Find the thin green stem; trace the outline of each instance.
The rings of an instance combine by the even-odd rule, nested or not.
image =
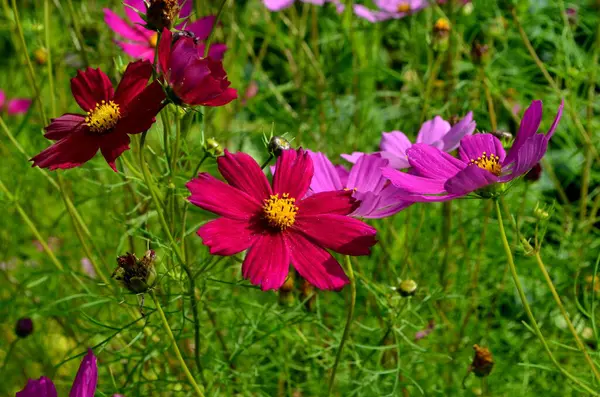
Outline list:
[[[226,5],[227,1],[228,0],[222,0],[218,11],[216,15],[213,27],[207,40],[206,39],[204,56],[205,58],[208,56],[210,48],[214,35],[215,32],[217,28],[225,5]]]
[[[265,162],[261,165],[261,169],[264,169],[270,162],[273,158],[274,157],[273,154],[269,154],[269,156]]]
[[[67,0],[67,4],[71,19],[71,22],[73,25],[74,32],[80,47],[79,49],[84,63],[88,67],[90,63],[85,50],[85,42],[83,36],[81,32],[81,28],[79,24],[79,20],[75,14],[75,10],[73,5],[72,0]]]
[[[47,53],[47,58],[46,63],[47,67],[50,95],[51,113],[54,117],[57,113],[56,106],[55,92],[54,87],[54,77],[53,72],[51,44],[50,31],[50,0],[44,0],[44,14],[45,36],[45,45]]]
[[[169,337],[178,360],[184,372],[195,392],[199,397],[205,397],[202,391],[196,382],[194,378],[186,364],[177,344],[177,342],[167,320],[160,304],[153,290],[150,293],[154,301],[155,305],[160,317],[164,327]]]
[[[592,395],[596,396],[600,396],[600,393],[597,392],[564,369],[562,367],[556,359],[550,349],[536,321],[528,302],[517,273],[510,246],[508,241],[503,222],[502,214],[499,201],[495,199],[495,206],[501,240],[506,254],[510,271],[521,301],[536,335],[538,337],[550,359],[556,368],[566,377]]]
[[[423,99],[423,104],[420,119],[422,123],[427,116],[431,92],[435,81],[436,80],[442,63],[444,58],[444,53],[439,53],[436,58],[430,72],[425,88]]]
[[[328,394],[329,397],[332,393],[338,366],[340,362],[344,346],[349,336],[353,318],[356,300],[356,284],[352,264],[349,256],[345,257],[347,275],[350,282],[350,305],[348,309],[346,324],[343,333],[339,348],[338,349],[335,361],[329,381]]]

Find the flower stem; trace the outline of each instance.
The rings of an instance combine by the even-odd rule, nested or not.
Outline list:
[[[600,394],[592,389],[584,383],[564,369],[562,367],[556,359],[550,349],[540,329],[529,305],[522,286],[518,277],[511,250],[504,227],[499,201],[495,199],[495,208],[499,227],[500,235],[507,258],[510,271],[522,303],[536,335],[538,337],[550,359],[557,369],[566,377],[592,395],[596,396],[600,396]]]
[[[326,395],[330,396],[332,392],[339,363],[340,362],[344,346],[349,335],[354,313],[356,298],[356,283],[350,258],[347,254],[345,258],[347,274],[350,282],[350,306],[348,310],[346,323],[336,358],[329,381],[328,394]]]
[[[273,158],[274,157],[273,154],[269,154],[269,156],[265,162],[261,165],[261,169],[265,170],[264,169],[270,162]]]
[[[204,58],[208,56],[213,37],[216,30],[225,5],[227,2],[227,0],[222,0],[218,11],[215,18],[213,27],[212,28],[209,36],[206,41],[205,45]]]
[[[155,305],[160,317],[164,327],[168,335],[171,342],[176,355],[185,374],[197,395],[201,397],[204,397],[204,395],[194,378],[186,364],[184,359],[178,347],[177,342],[175,338],[167,320],[160,304],[153,290],[150,293],[154,301]]]

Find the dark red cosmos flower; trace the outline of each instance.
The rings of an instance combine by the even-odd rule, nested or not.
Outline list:
[[[191,106],[201,105],[206,106],[220,106],[225,105],[237,98],[237,90],[231,88],[221,61],[215,60],[210,57],[204,57],[204,46],[196,41],[193,37],[186,35],[180,35],[174,40],[171,31],[164,29],[161,35],[158,50],[160,68],[165,78],[168,90],[174,97],[174,101]]]
[[[160,84],[156,81],[147,86],[148,81],[152,73],[152,64],[147,61],[138,61],[129,64],[115,92],[107,75],[99,69],[89,68],[78,73],[71,81],[71,88],[74,98],[87,115],[67,113],[55,119],[45,128],[45,137],[57,142],[31,159],[33,165],[52,170],[73,168],[81,165],[91,159],[99,149],[110,166],[116,171],[115,161],[124,151],[129,149],[130,138],[127,134],[137,134],[148,130],[154,122],[156,114],[162,109],[165,94]]]
[[[201,173],[186,185],[192,194],[188,199],[194,205],[223,217],[204,224],[197,232],[212,254],[228,256],[248,250],[242,266],[242,276],[264,290],[277,289],[283,285],[291,263],[301,276],[320,289],[336,290],[342,288],[349,281],[340,265],[327,249],[346,255],[368,255],[375,242],[375,229],[359,220],[346,216],[355,210],[359,204],[352,196],[353,190],[332,191],[317,193],[305,198],[313,175],[313,163],[307,151],[299,150],[285,150],[277,160],[275,174],[271,185],[259,166],[249,155],[242,153],[232,154],[227,151],[217,160],[219,171],[229,184],[218,180],[207,173]]]

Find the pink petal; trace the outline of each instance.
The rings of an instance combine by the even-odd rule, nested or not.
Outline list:
[[[138,59],[145,60],[151,62],[154,60],[155,55],[154,51],[156,50],[147,42],[137,43],[131,43],[119,41],[115,41],[122,49],[125,53],[133,58]]]
[[[193,22],[186,26],[185,30],[193,32],[196,37],[201,40],[207,40],[213,28],[216,17],[213,15],[207,16],[199,19]]]
[[[455,175],[466,166],[466,164],[452,156],[430,145],[420,143],[414,145],[407,151],[409,162],[417,175],[432,179],[445,180]]]
[[[352,196],[352,191],[348,190],[341,190],[337,191],[332,191],[316,193],[302,200],[296,202],[299,216],[307,216],[323,214],[332,214],[347,215],[354,211],[358,207],[359,203]]]
[[[14,115],[26,113],[29,109],[33,100],[22,98],[18,98],[16,99],[11,99],[8,103],[7,111],[9,115]]]
[[[197,178],[192,180],[185,185],[190,190],[191,196],[187,198],[189,202],[203,209],[220,215],[239,220],[248,220],[258,214],[262,213],[262,204],[247,194],[227,184],[218,180],[207,173],[200,173]]]
[[[111,133],[103,137],[101,144],[101,152],[104,157],[109,165],[113,169],[116,173],[117,171],[115,164],[116,159],[125,151],[129,149],[130,137],[126,134]]]
[[[535,134],[522,144],[516,157],[512,172],[507,177],[502,179],[502,181],[511,180],[531,170],[543,157],[547,151],[548,143],[547,135],[539,134]]]
[[[0,108],[3,108],[6,100],[6,95],[4,91],[2,90],[0,90]]]
[[[473,165],[465,168],[456,175],[448,180],[445,185],[445,189],[449,194],[462,196],[494,183],[498,182],[498,177],[492,173],[486,170]]]
[[[146,13],[146,7],[143,0],[124,0],[124,9],[127,16],[133,24],[140,24],[142,25],[146,23],[143,20],[135,10],[136,10],[142,13]]]
[[[341,154],[341,157],[345,160],[353,164],[362,156],[366,154],[362,152],[354,152],[351,154]]]
[[[459,157],[466,163],[479,157],[485,153],[488,157],[493,154],[499,156],[499,162],[502,164],[506,156],[505,151],[500,140],[491,134],[486,133],[482,134],[478,134],[464,137],[461,141],[459,149]]]
[[[286,241],[282,233],[274,233],[272,234],[264,234],[257,239],[248,251],[242,266],[242,274],[244,278],[249,279],[252,284],[260,286],[262,290],[278,289],[282,286],[289,272],[290,256]]]
[[[350,189],[356,189],[360,192],[369,192],[379,193],[383,188],[387,181],[387,179],[382,176],[381,171],[382,168],[388,166],[389,161],[376,154],[366,155],[361,157],[352,168],[346,186]]]
[[[113,98],[114,92],[112,84],[106,74],[99,69],[88,68],[84,71],[78,71],[77,76],[71,79],[71,88],[74,98],[82,109],[87,112],[94,109],[96,105],[102,102],[103,100],[107,102]]]
[[[526,110],[521,121],[519,129],[512,146],[504,163],[509,164],[514,161],[522,144],[530,137],[537,133],[542,117],[542,101],[538,100],[534,100]]]
[[[85,118],[83,115],[67,113],[57,118],[51,120],[51,124],[45,127],[45,138],[52,140],[59,140],[65,137],[74,132],[83,126],[85,122]]]
[[[382,171],[383,176],[389,179],[392,184],[404,193],[420,195],[432,195],[445,193],[444,185],[447,179],[433,179],[410,174],[393,169],[389,167],[385,167]]]
[[[286,8],[290,7],[294,2],[294,0],[263,0],[266,7],[271,11],[279,11]]]
[[[81,363],[69,395],[69,397],[94,397],[98,377],[97,364],[97,360],[90,348],[88,352]]]
[[[276,163],[276,172],[273,178],[273,190],[275,193],[282,194],[288,193],[292,197],[298,199],[304,197],[310,185],[314,172],[313,163],[308,153],[302,149],[296,150],[284,150],[281,156],[278,157]]]
[[[562,116],[564,105],[564,99],[562,99],[560,104],[556,115],[552,125],[551,126],[546,135],[547,140],[551,140],[550,139],[553,135],[560,120]]]
[[[390,161],[390,167],[400,169],[408,167],[407,155],[406,152],[412,145],[412,144],[405,134],[400,131],[394,131],[390,132],[383,132],[380,144],[380,148],[382,152],[382,156]]]
[[[472,135],[476,128],[476,124],[473,120],[473,113],[469,112],[467,115],[451,128],[448,132],[442,139],[442,145],[441,150],[449,153],[455,150],[459,145],[462,138],[469,135]]]
[[[246,220],[235,220],[227,218],[220,218],[215,220],[211,221],[200,227],[197,233],[202,239],[204,245],[208,246],[211,254],[227,256],[234,255],[249,248],[256,240],[259,232],[256,227]]]
[[[354,195],[360,202],[359,208],[351,214],[351,216],[370,219],[376,219],[391,216],[405,209],[414,203],[413,202],[405,200],[398,194],[398,190],[394,186],[390,185],[377,195],[371,192],[361,193],[355,193]]]
[[[129,40],[136,41],[146,41],[147,38],[137,29],[132,26],[126,22],[110,9],[104,8],[103,10],[105,23],[116,33],[122,37]]]
[[[215,43],[210,46],[208,55],[213,59],[218,60],[222,60],[227,49],[227,45],[220,43]],[[202,47],[202,54],[204,50]]]
[[[95,155],[99,148],[100,137],[88,134],[87,129],[81,128],[73,133],[58,141],[51,146],[32,158],[33,166],[38,166],[41,168],[49,168],[50,170],[61,169],[67,169],[79,166],[88,161]]]
[[[314,168],[314,174],[310,186],[311,192],[335,191],[344,189],[345,185],[342,185],[339,174],[335,167],[327,157],[326,155],[320,152],[313,152],[307,150],[312,160]]]
[[[16,397],[57,397],[57,392],[55,387],[53,383],[48,377],[42,377],[37,380],[30,379],[24,389],[16,393]]]
[[[416,143],[423,143],[428,144],[434,146],[439,149],[443,148],[442,147],[442,142],[441,141],[445,134],[449,132],[451,128],[450,124],[439,116],[436,116],[434,119],[424,122],[421,127],[417,136]]]
[[[294,231],[299,230],[311,240],[316,242],[320,246],[342,254],[351,255],[366,255],[370,254],[370,249],[376,242],[376,229],[357,219],[342,215],[332,214],[323,214],[312,216],[306,216],[299,212],[293,227]]]
[[[245,153],[240,152],[232,155],[227,149],[223,155],[217,159],[219,170],[221,174],[230,185],[246,193],[257,201],[261,202],[266,199],[273,193],[266,177],[260,167],[254,159]]]
[[[338,290],[344,287],[349,281],[343,270],[337,261],[328,252],[299,233],[295,233],[289,236],[288,241],[292,264],[299,274],[311,284],[320,289],[327,290]]]
[[[149,61],[142,60],[130,63],[129,63],[115,92],[114,101],[121,106],[125,106],[144,90],[152,73],[152,65]]]

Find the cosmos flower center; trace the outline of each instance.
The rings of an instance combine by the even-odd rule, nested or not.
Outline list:
[[[98,134],[102,134],[115,127],[121,116],[119,105],[112,101],[107,102],[103,100],[101,102],[96,104],[96,107],[88,112],[85,121],[91,131]]]
[[[158,39],[158,35],[159,34],[155,33],[153,35],[149,37],[148,41],[150,46],[154,48],[156,48]]]
[[[500,176],[502,169],[500,162],[499,156],[492,154],[489,155],[484,151],[481,156],[477,157],[477,159],[470,159],[470,165],[475,165],[492,173],[497,176]]]
[[[294,224],[298,208],[295,204],[295,198],[290,198],[288,193],[283,193],[280,199],[279,194],[272,195],[267,199],[264,200],[263,210],[264,216],[270,226],[277,229],[284,230],[288,227]]]
[[[397,8],[397,12],[400,13],[407,13],[411,11],[411,6],[409,3],[405,2],[402,2],[398,4]]]

